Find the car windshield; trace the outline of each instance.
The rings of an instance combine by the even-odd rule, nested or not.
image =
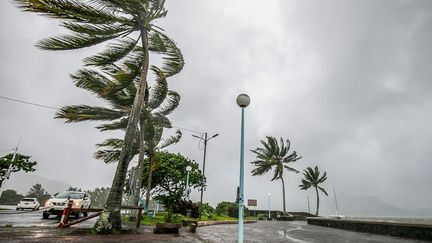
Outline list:
[[[69,196],[70,198],[71,199],[82,199],[84,195],[84,193],[74,192],[63,192],[61,193],[60,193],[56,196],[54,197],[58,198],[67,199]]]
[[[33,202],[36,200],[34,199],[29,198],[25,198],[20,201],[25,202]]]

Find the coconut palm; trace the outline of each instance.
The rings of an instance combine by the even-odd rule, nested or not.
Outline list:
[[[320,176],[320,172],[317,166],[313,169],[311,167],[307,167],[304,171],[303,174],[304,178],[302,180],[300,185],[299,186],[301,190],[306,190],[312,187],[314,187],[316,192],[317,200],[316,211],[315,215],[318,216],[319,212],[319,193],[318,189],[322,191],[327,197],[328,195],[324,188],[319,185],[323,183],[327,178],[326,173],[326,172],[323,173],[321,177]]]
[[[71,32],[62,36],[44,39],[36,45],[41,48],[48,50],[70,50],[83,48],[112,41],[106,50],[86,60],[86,65],[99,67],[109,65],[105,70],[112,74],[117,70],[114,63],[124,58],[132,52],[139,50],[140,62],[140,68],[135,71],[139,74],[139,78],[132,108],[131,108],[119,161],[105,209],[97,223],[96,231],[110,232],[114,230],[121,230],[120,207],[123,187],[131,154],[133,141],[145,97],[147,75],[149,67],[149,54],[150,46],[153,36],[163,36],[161,29],[153,24],[155,20],[166,16],[167,12],[164,8],[164,0],[91,0],[85,1],[43,0],[15,0],[18,7],[26,11],[39,13],[51,18],[60,19],[61,25]],[[98,72],[84,68],[81,73],[85,78],[98,79],[103,79]],[[124,83],[107,86],[108,89],[122,88]],[[118,74],[127,77],[131,75],[135,77],[135,72]],[[140,41],[142,46],[137,46]]]
[[[289,153],[290,147],[290,142],[287,138],[286,142],[280,137],[280,146],[277,141],[275,137],[267,136],[267,141],[261,140],[261,144],[263,145],[263,148],[258,148],[250,151],[256,154],[257,161],[251,162],[256,168],[252,170],[252,176],[259,176],[263,175],[272,170],[274,174],[271,180],[272,181],[279,179],[282,183],[283,207],[283,212],[286,216],[285,185],[283,177],[285,169],[290,172],[298,173],[299,171],[289,166],[291,162],[292,163],[302,158],[298,157],[296,151]]]

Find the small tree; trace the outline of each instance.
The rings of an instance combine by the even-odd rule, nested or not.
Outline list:
[[[310,168],[312,167],[308,167],[303,171],[304,178],[299,186],[301,190],[306,190],[312,187],[314,187],[316,192],[317,200],[316,212],[315,215],[318,216],[319,210],[319,194],[318,189],[322,191],[327,197],[328,195],[324,188],[320,186],[327,178],[326,176],[326,172],[325,171],[321,177],[320,176],[320,172],[317,166],[316,165],[314,169]]]
[[[3,191],[0,197],[0,205],[16,205],[24,196],[20,194],[19,194],[14,190],[6,190],[4,191]]]
[[[32,197],[37,198],[39,202],[42,204],[52,196],[43,188],[41,184],[37,183],[38,184],[33,185],[26,197]]]
[[[154,157],[153,166],[154,166],[152,178],[152,193],[155,199],[160,201],[168,210],[168,222],[171,222],[172,205],[180,201],[186,186],[185,181],[187,173],[185,168],[191,165],[192,169],[189,175],[189,184],[190,188],[201,188],[201,186],[205,185],[205,177],[198,168],[198,164],[194,161],[187,158],[179,154],[174,154],[166,152],[157,152]],[[147,160],[144,167],[143,181],[147,181],[149,161]]]
[[[90,195],[91,201],[92,208],[93,207],[103,207],[105,204],[109,194],[110,188],[106,188],[102,187],[103,188],[97,188],[93,190],[85,191]]]
[[[9,178],[9,174],[12,173],[20,171],[28,172],[32,172],[36,170],[35,168],[34,168],[37,163],[36,161],[30,161],[30,156],[23,155],[18,153],[17,152],[14,159],[14,153],[10,153],[0,158],[0,189],[4,180]]]

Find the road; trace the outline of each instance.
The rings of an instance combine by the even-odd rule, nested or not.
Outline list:
[[[0,226],[25,227],[33,227],[37,226],[50,227],[55,227],[59,224],[60,218],[55,216],[51,216],[47,219],[42,219],[42,212],[43,208],[37,211],[27,210],[20,210],[16,211],[14,206],[11,208],[7,206],[1,206],[1,208],[9,208],[12,210],[0,210]],[[98,217],[85,221],[79,224],[78,223],[79,227],[93,227]],[[70,217],[73,219],[73,216]]]
[[[304,221],[283,222],[275,221],[259,221],[256,223],[244,225],[244,242],[283,242],[306,243],[323,243],[327,242],[331,243],[338,242],[342,242],[346,243],[355,242],[370,243],[374,242],[385,243],[403,243],[426,242],[424,241],[414,240],[378,235],[348,231],[311,225],[309,225]],[[237,225],[214,225],[216,226],[201,227],[197,229],[198,235],[206,242],[236,242],[237,238]]]
[[[317,226],[309,225],[304,221],[285,222],[271,221],[259,221],[256,223],[244,225],[244,242],[289,242],[300,243],[343,242],[348,243],[353,242],[363,242],[370,243],[374,242],[387,243],[405,243],[424,242],[426,241],[413,240],[363,233],[342,230]],[[8,226],[17,227],[30,227],[34,226],[51,227],[58,227],[59,219],[51,215],[49,219],[42,219],[42,211],[27,211],[5,210],[0,210],[0,227]],[[197,234],[198,238],[205,242],[236,242],[237,238],[237,225],[215,225],[213,226],[201,227],[197,229]],[[90,228],[95,224],[96,217],[71,227]]]

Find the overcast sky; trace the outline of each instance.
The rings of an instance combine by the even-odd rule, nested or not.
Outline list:
[[[203,199],[214,204],[220,201],[234,201],[239,176],[240,110],[235,101],[237,94],[248,93],[252,102],[246,110],[245,139],[245,199],[258,199],[258,208],[267,208],[267,193],[271,193],[271,208],[282,208],[281,181],[270,182],[272,173],[261,177],[251,177],[253,155],[250,150],[256,148],[267,135],[291,139],[292,147],[302,158],[292,166],[299,170],[316,165],[329,176],[324,186],[331,193],[333,185],[337,192],[356,195],[374,195],[398,207],[431,208],[432,194],[432,148],[432,1],[389,0],[384,1],[276,1],[225,0],[213,1],[179,1],[167,0],[168,17],[157,22],[178,44],[184,54],[186,65],[183,71],[169,80],[169,87],[181,94],[181,106],[169,117],[175,126],[221,135],[209,141],[206,168],[208,187]],[[88,93],[75,87],[68,75],[82,66],[82,58],[95,53],[100,47],[76,51],[50,52],[37,49],[34,45],[40,39],[63,32],[57,22],[34,14],[21,12],[9,1],[0,1],[0,95],[55,107],[76,104],[104,104]],[[36,174],[86,189],[111,185],[115,167],[94,159],[95,144],[120,133],[102,133],[93,128],[99,123],[64,124],[62,120],[53,119],[55,110],[32,106],[0,99],[0,151],[13,148],[21,137],[20,151],[38,161]],[[307,210],[306,197],[315,200],[314,191],[299,191],[301,175],[286,172],[287,210]],[[183,131],[183,140],[168,151],[181,153],[201,164],[203,152],[191,132]],[[192,200],[199,200],[199,193],[192,192]],[[333,201],[328,199],[323,201],[330,208]]]

